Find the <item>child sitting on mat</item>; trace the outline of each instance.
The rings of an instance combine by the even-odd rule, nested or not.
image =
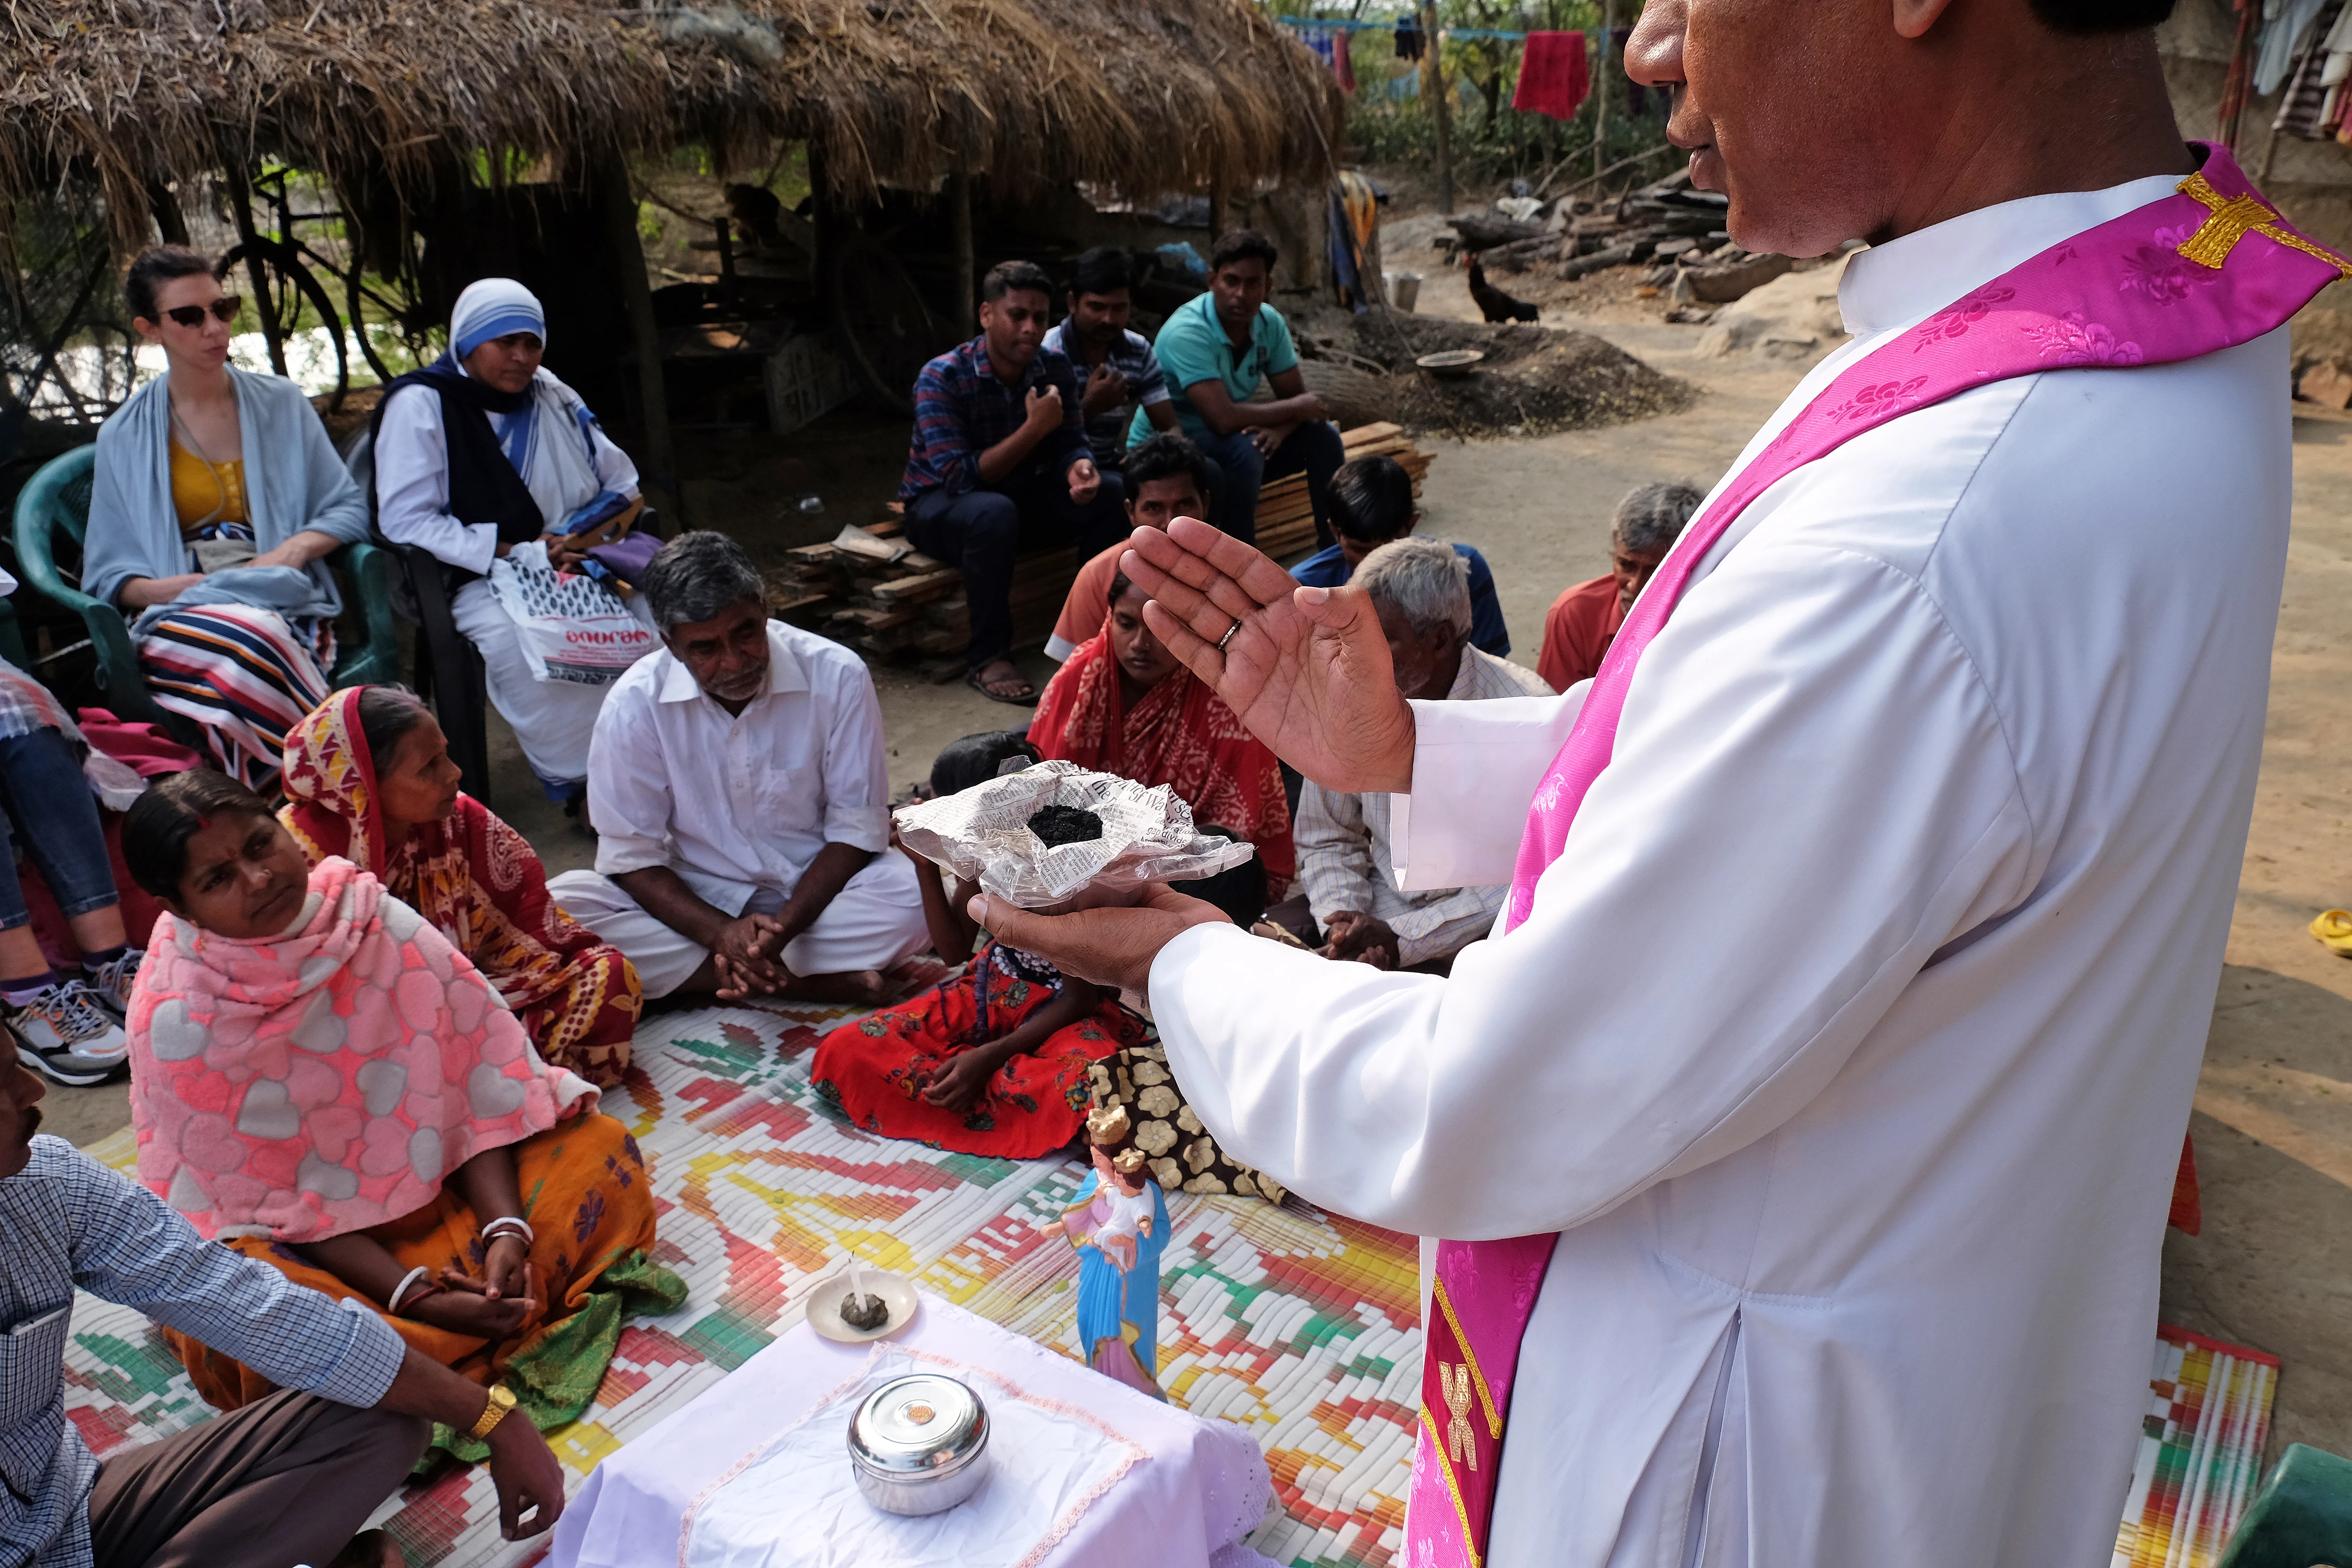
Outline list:
[[[1064,975],[1045,960],[990,939],[972,953],[977,926],[964,912],[978,885],[961,881],[950,898],[931,861],[915,858],[926,915],[939,955],[951,963],[971,955],[966,966],[927,994],[835,1030],[819,1045],[811,1073],[816,1091],[862,1130],[958,1152],[1026,1159],[1064,1148],[1078,1135],[1089,1106],[1089,1065],[1144,1038],[1141,1024],[1096,984]],[[941,795],[992,779],[1008,761],[1025,766],[1038,756],[1020,731],[966,736],[946,747],[935,763],[930,782]]]

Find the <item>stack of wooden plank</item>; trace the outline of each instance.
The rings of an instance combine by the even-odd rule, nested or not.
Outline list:
[[[961,572],[910,548],[894,504],[890,515],[866,528],[847,527],[833,541],[789,550],[783,566],[768,574],[773,612],[879,659],[919,663],[925,676],[942,682],[962,674],[971,623]],[[1016,563],[1011,596],[1014,647],[1026,649],[1041,644],[1053,628],[1082,560],[1074,547],[1025,556]],[[1277,560],[1290,561],[1314,548],[1314,522],[1302,474],[1274,481],[1262,489],[1258,509],[1258,546]],[[1417,496],[1432,455],[1416,449],[1401,426],[1381,423],[1342,432],[1348,458],[1384,455],[1394,458],[1412,476]]]

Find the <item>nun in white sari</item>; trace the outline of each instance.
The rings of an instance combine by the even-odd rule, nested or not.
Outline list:
[[[493,561],[519,546],[543,540],[555,565],[570,564],[566,522],[585,509],[634,500],[638,492],[638,472],[573,391],[539,363],[546,340],[545,314],[538,299],[513,279],[486,278],[466,288],[453,309],[447,352],[431,366],[396,379],[379,407],[373,458],[378,527],[393,542],[424,548],[464,580],[453,595],[453,620],[484,658],[488,699],[512,728],[529,763],[551,799],[574,801],[584,793],[590,738],[607,688],[535,677],[512,620],[497,601],[488,579]]]

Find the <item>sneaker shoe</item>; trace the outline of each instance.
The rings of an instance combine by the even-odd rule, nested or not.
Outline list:
[[[98,1002],[120,1019],[126,1019],[132,988],[145,953],[142,949],[127,949],[122,956],[85,973],[84,983]]]
[[[128,1039],[121,1025],[113,1018],[82,981],[72,980],[49,987],[24,1006],[0,1008],[16,1040],[19,1060],[60,1085],[84,1087],[102,1083],[127,1067]]]

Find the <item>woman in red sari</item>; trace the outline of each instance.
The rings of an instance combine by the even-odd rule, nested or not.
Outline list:
[[[1264,901],[1280,901],[1296,872],[1291,823],[1278,762],[1213,691],[1160,645],[1142,621],[1143,593],[1120,574],[1111,584],[1109,615],[1101,632],[1076,650],[1048,684],[1028,734],[1045,760],[1066,760],[1150,785],[1168,784],[1190,807],[1197,826],[1223,830],[1255,846],[1265,876]]]
[[[373,873],[391,894],[415,909],[489,979],[517,1016],[541,1058],[607,1089],[622,1081],[643,1000],[639,980],[627,960],[551,901],[541,860],[519,833],[461,790],[438,721],[411,694],[387,687],[354,687],[333,693],[287,735],[283,786],[289,799],[278,815],[312,864],[338,855]]]

